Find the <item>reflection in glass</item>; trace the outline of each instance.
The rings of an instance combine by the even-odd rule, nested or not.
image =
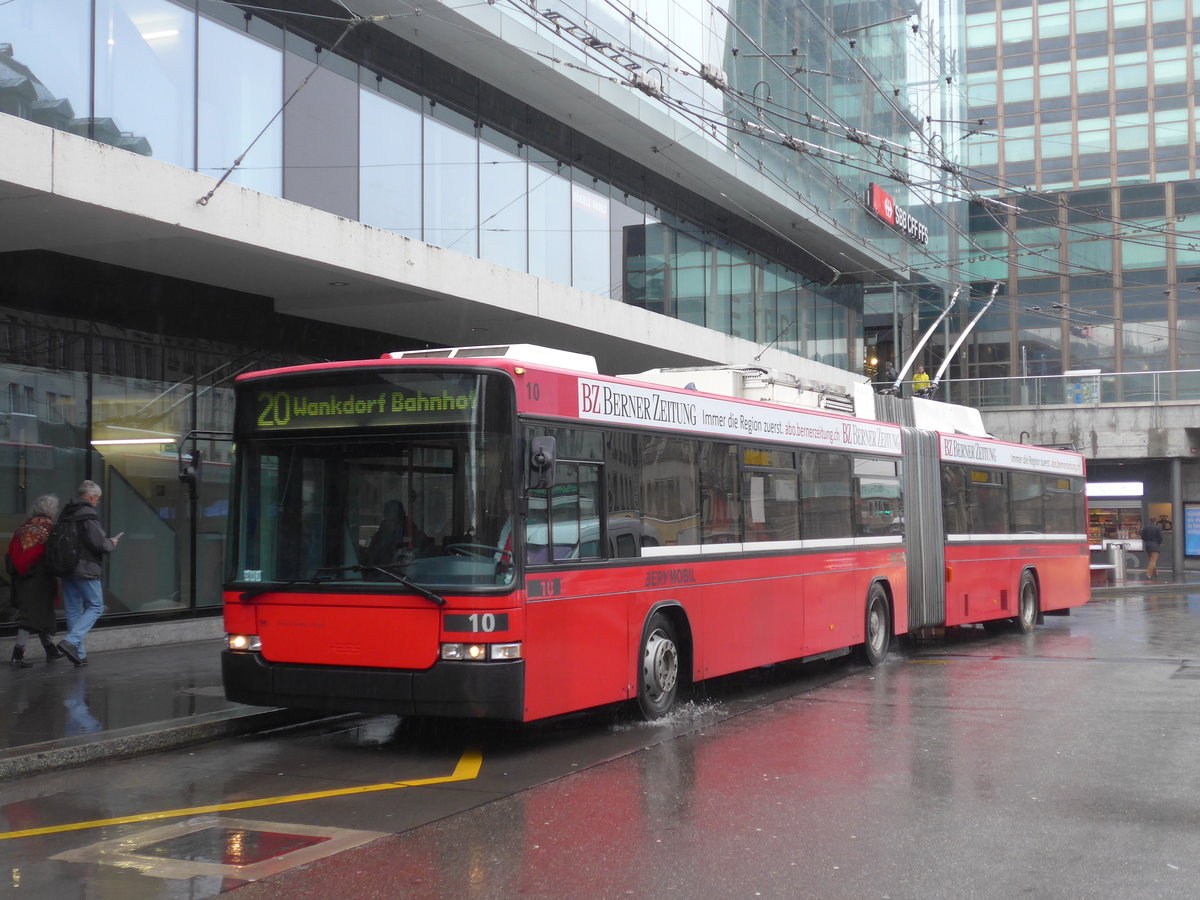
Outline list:
[[[90,0],[13,0],[0,5],[0,46],[9,45],[12,54],[0,53],[0,112],[30,120],[49,127],[86,134],[89,112]]]
[[[763,263],[757,274],[760,284],[759,296],[754,308],[754,339],[761,343],[768,344],[779,334],[780,328],[778,306],[778,274],[777,267]]]
[[[604,296],[611,294],[609,258],[609,199],[607,195],[575,182],[571,187],[572,227],[572,284],[579,289]]]
[[[600,557],[607,554],[600,542],[599,497],[599,467],[594,465],[560,464],[557,469],[554,488],[531,490],[526,534],[528,563],[536,565],[548,562]],[[610,544],[615,536],[610,534]]]
[[[710,245],[702,239],[699,229],[677,231],[672,275],[672,284],[675,304],[674,313],[679,319],[704,326],[710,279]]]
[[[630,230],[641,228],[645,220],[645,216],[636,200],[631,200],[626,194],[623,202],[619,201],[614,193],[610,206],[610,228],[608,253],[610,266],[609,277],[612,298],[621,301],[625,299],[625,282],[624,267],[626,235]]]
[[[1044,493],[1042,481],[1043,477],[1040,473],[1012,472],[1009,477],[1010,483],[1010,513],[1012,520],[1012,533],[1043,533],[1044,527],[1043,499]]]
[[[641,483],[643,540],[652,539],[655,546],[699,544],[698,475],[695,442],[655,435],[641,435]]]
[[[360,91],[360,220],[364,223],[416,239],[421,239],[421,146],[422,117],[419,112],[374,91],[365,88]]]
[[[793,473],[759,471],[746,469],[743,488],[745,527],[745,541],[750,542],[797,540],[800,536],[797,476]]]
[[[668,244],[672,236],[670,229],[660,223],[642,225],[634,225],[626,228],[623,238],[623,255],[624,283],[622,293],[626,303],[656,312],[663,312],[665,308],[665,289],[670,282],[665,261],[671,255]]]
[[[755,340],[755,316],[757,277],[758,271],[754,254],[740,247],[733,247],[731,255],[730,286],[731,322],[729,334],[751,340]]]
[[[191,380],[171,383],[142,376],[161,369],[161,351],[147,335],[145,341],[121,340],[114,333],[93,339],[93,369],[106,374],[93,378],[93,445],[103,465],[104,496],[100,514],[110,534],[125,532],[118,551],[110,556],[106,564],[106,606],[109,613],[153,611],[184,607],[179,566],[186,553],[187,496],[178,478],[176,438],[191,428]]]
[[[738,458],[736,445],[706,442],[700,444],[699,474],[702,529],[701,539],[704,544],[725,543],[734,543],[741,540],[741,508],[738,487]]]
[[[192,169],[194,161],[193,120],[192,112],[195,93],[194,39],[195,15],[166,0],[97,0],[96,11],[95,54],[96,61],[94,138],[177,165]]]
[[[124,533],[118,549],[107,558],[105,604],[107,613],[159,611],[182,608],[186,605],[180,593],[179,564],[182,540],[179,530],[186,520],[186,502],[179,484],[173,444],[107,447],[103,455],[107,474],[102,515],[109,523],[109,534]]]
[[[0,518],[3,524],[0,536],[7,546],[12,530],[24,521],[34,499],[44,494],[57,494],[65,503],[84,476],[87,386],[85,377],[78,372],[53,370],[9,363],[0,367],[0,377],[5,388],[0,392]],[[47,339],[29,330],[22,335],[7,334],[11,354],[16,355],[33,340],[39,343]]]
[[[778,332],[774,346],[782,351],[800,354],[800,342],[803,329],[801,318],[802,305],[801,301],[800,280],[796,274],[782,267],[778,267],[777,285],[778,291],[775,301],[778,312]]]
[[[282,52],[248,36],[201,18],[200,33],[198,136],[198,170],[218,178],[245,152],[244,158],[229,180],[255,190],[276,196],[282,195],[282,119],[272,120],[282,104]]]
[[[1042,475],[1045,488],[1045,532],[1050,533],[1085,533],[1087,517],[1083,478],[1060,478]]]
[[[846,310],[829,298],[820,294],[814,294],[811,310],[810,328],[807,337],[808,354],[811,358],[829,365],[844,367],[840,361],[844,359],[848,361],[848,346],[846,338]]]
[[[731,313],[730,302],[732,290],[732,273],[733,259],[730,244],[723,240],[718,242],[714,251],[716,279],[715,290],[710,291],[706,307],[705,321],[708,327],[727,334],[731,333]]]
[[[427,115],[424,125],[424,234],[427,242],[473,256],[478,253],[478,145],[472,125],[465,118],[452,113],[442,112],[443,116],[452,117],[458,128]]]
[[[807,451],[801,454],[800,476],[802,528],[802,536],[806,539],[844,538],[852,535],[851,459],[841,454]]]
[[[570,173],[566,167],[560,168],[553,159],[531,153],[529,200],[529,273],[562,284],[570,284],[571,266],[570,183],[562,173]]]
[[[480,143],[480,258],[523,272],[527,270],[528,261],[526,236],[528,225],[526,202],[527,186],[527,166],[517,147],[517,142],[490,131]]]

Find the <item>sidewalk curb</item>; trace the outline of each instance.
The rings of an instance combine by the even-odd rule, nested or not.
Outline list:
[[[248,708],[244,710],[229,710],[87,735],[83,735],[24,746],[0,753],[0,780],[42,773],[89,763],[161,751],[221,738],[308,721],[322,716],[308,711]]]
[[[220,640],[224,634],[223,620],[219,614],[189,619],[131,624],[103,624],[90,631],[87,636],[88,653],[211,640]],[[16,624],[11,622],[0,623],[0,641],[16,635]],[[66,634],[65,624],[60,620],[57,640],[61,640]]]
[[[1200,583],[1192,582],[1156,582],[1152,583],[1131,581],[1127,581],[1125,584],[1091,588],[1091,596],[1096,597],[1110,597],[1130,594],[1175,592],[1193,590],[1200,592]]]

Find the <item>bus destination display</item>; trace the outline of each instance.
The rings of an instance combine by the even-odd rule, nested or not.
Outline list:
[[[430,380],[417,383],[395,384],[333,383],[298,385],[245,385],[241,388],[252,401],[242,406],[252,414],[243,417],[242,426],[247,431],[270,432],[295,430],[450,424],[475,421],[479,395],[479,385],[476,379]]]

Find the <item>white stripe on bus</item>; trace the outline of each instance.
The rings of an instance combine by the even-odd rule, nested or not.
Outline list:
[[[951,543],[984,542],[989,543],[1032,543],[1036,542],[1073,543],[1083,542],[1087,540],[1087,534],[1048,534],[1029,533],[1007,534],[978,533],[980,534],[955,534],[947,535],[946,542]]]

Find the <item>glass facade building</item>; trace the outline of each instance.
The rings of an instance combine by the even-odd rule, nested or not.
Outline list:
[[[969,219],[974,256],[970,270],[981,294],[996,280],[1002,284],[1001,299],[978,326],[965,377],[981,378],[1049,376],[1077,370],[1136,373],[1200,368],[1200,244],[1195,223],[1200,209],[1194,93],[1197,82],[1194,2],[1113,2],[1088,0],[1043,4],[966,0],[968,115],[977,132],[966,138],[969,169],[978,192],[1007,204],[974,203]],[[1104,379],[1101,390],[1105,401],[1149,399],[1148,378]],[[1022,402],[1020,384],[982,384],[970,399],[989,406]],[[1173,376],[1167,390],[1168,399],[1200,399],[1200,380],[1194,375]],[[1065,397],[1066,380],[1045,388]]]
[[[0,112],[562,285],[848,371],[864,366],[864,286],[901,272],[943,292],[947,255],[964,213],[936,190],[919,187],[946,157],[935,153],[948,103],[928,59],[938,55],[915,45],[916,20],[881,2],[813,4],[767,0],[716,5],[685,0],[638,0],[620,17],[610,4],[573,0],[552,14],[523,3],[483,4],[461,11],[498,46],[502,30],[524,29],[553,52],[507,47],[508,56],[550,57],[561,76],[597,82],[580,97],[617,87],[654,106],[666,137],[653,151],[668,160],[672,143],[688,143],[729,180],[689,184],[625,153],[617,137],[582,129],[445,58],[386,21],[347,25],[342,4],[317,0],[239,5],[215,0],[9,0],[0,4]],[[217,603],[228,445],[218,440],[178,443],[186,432],[229,429],[231,378],[252,368],[323,358],[368,356],[405,347],[402,339],[281,315],[262,298],[24,247],[0,251],[0,369],[7,386],[0,396],[0,515],[9,534],[40,492],[68,496],[84,476],[103,483],[105,520],[127,536],[105,575],[109,615],[177,614]],[[928,222],[929,245],[919,246],[869,213],[862,196],[875,181]],[[197,449],[206,461],[202,496],[190,498],[176,476],[180,454]],[[741,203],[727,185],[751,181],[776,218]],[[434,3],[429,11],[459,26],[458,12]],[[838,245],[878,264],[845,263]],[[823,242],[798,239],[801,224]]]
[[[1121,538],[1137,550],[1142,521],[1163,519],[1176,525],[1164,547],[1163,565],[1177,571],[1191,566],[1195,534],[1183,511],[1200,493],[1195,431],[1200,393],[1200,181],[1196,117],[1198,4],[1191,0],[1064,0],[1048,3],[966,0],[967,164],[980,200],[970,209],[971,271],[979,294],[999,281],[1002,295],[977,328],[960,374],[963,398],[984,408],[986,421],[1011,440],[1072,442],[1089,456],[1089,478],[1099,490],[1092,500],[1092,543],[1097,549]],[[1118,500],[1107,499],[1114,484],[1132,492]]]
[[[541,147],[501,129],[501,119],[536,114],[513,99],[488,110],[478,90],[448,100],[425,85],[403,84],[341,53],[318,49],[311,36],[245,13],[232,4],[134,0],[17,0],[0,7],[1,110],[216,177],[228,174],[229,181],[450,249],[754,341],[778,340],[780,349],[846,369],[860,329],[861,295],[854,289],[822,287],[823,266],[745,221],[723,229],[709,216],[686,217],[685,210],[704,203],[628,164],[606,165],[581,134],[554,141],[548,130]],[[852,92],[842,80],[822,79],[839,87],[818,104],[757,54],[733,55],[733,48],[717,50],[742,70],[741,84],[753,79],[778,112],[811,106],[849,108],[880,92],[862,78]],[[848,204],[834,193],[840,182],[791,150],[750,135],[772,178],[819,210]],[[859,127],[899,139],[910,124],[901,112],[879,101]],[[749,20],[771,47],[799,36],[770,27],[781,5],[767,4]],[[829,222],[850,234],[872,233],[865,208],[858,204]],[[826,135],[832,150],[841,151],[850,140]],[[887,235],[890,250],[905,251],[904,240]],[[821,66],[832,66],[825,46]],[[95,5],[95,28],[87,26]]]
[[[109,615],[177,613],[219,605],[231,444],[212,434],[230,431],[233,416],[232,381],[240,372],[325,359],[373,357],[397,348],[397,341],[381,335],[275,314],[265,298],[240,295],[48,253],[11,254],[0,269],[0,296],[21,301],[0,303],[0,356],[5,383],[0,398],[0,509],[8,534],[23,521],[35,498],[51,492],[65,502],[85,477],[103,484],[100,513],[112,532],[125,531],[119,551],[107,558],[104,601]],[[180,464],[199,450],[203,474],[196,497],[179,480]],[[192,431],[205,432],[202,439],[179,441]],[[77,297],[85,285],[84,318]]]

